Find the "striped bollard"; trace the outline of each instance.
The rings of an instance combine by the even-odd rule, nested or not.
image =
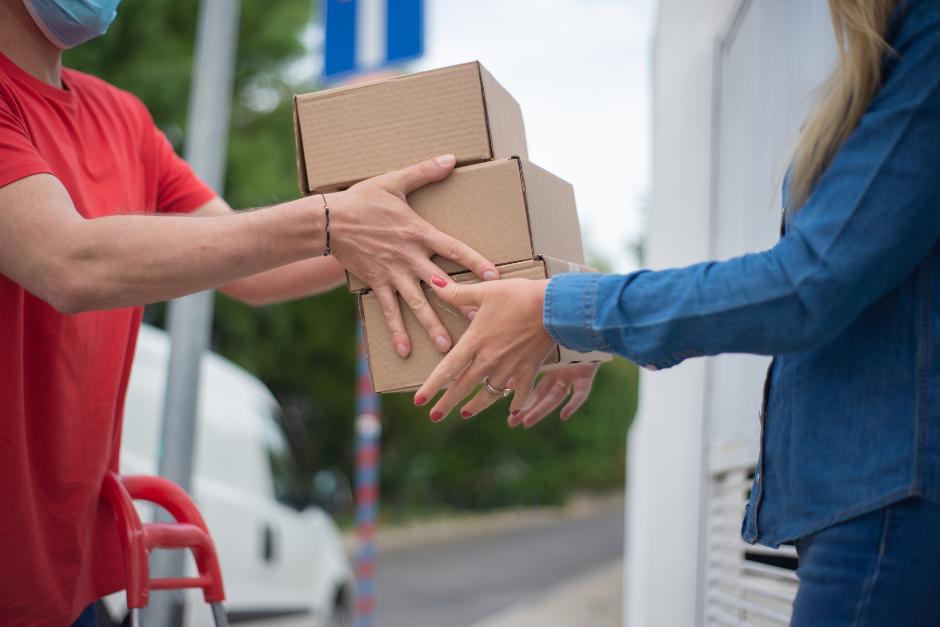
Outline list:
[[[358,550],[356,562],[357,595],[356,612],[358,627],[372,627],[375,604],[375,574],[377,563],[375,535],[378,506],[379,481],[378,470],[381,430],[378,396],[374,393],[369,372],[361,323],[358,328],[356,447],[356,517],[358,541]]]

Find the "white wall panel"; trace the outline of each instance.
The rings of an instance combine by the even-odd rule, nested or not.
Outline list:
[[[819,86],[834,61],[835,52],[827,3],[819,0],[746,0],[740,4],[721,37],[718,55],[715,128],[714,195],[711,223],[712,231],[710,257],[721,259],[768,248],[777,240],[781,208],[780,187],[800,128]],[[727,354],[709,361],[708,397],[710,461],[714,471],[756,461],[758,438],[758,413],[767,358]]]
[[[826,0],[661,0],[658,6],[654,52],[652,195],[648,249],[651,268],[686,265],[706,258],[726,258],[773,245],[780,216],[778,188],[800,124],[813,99],[812,92],[834,57]],[[690,361],[664,372],[642,374],[639,414],[629,437],[627,561],[624,622],[635,627],[704,625],[707,609],[737,617],[739,624],[757,624],[759,615],[781,618],[787,611],[787,595],[792,593],[792,574],[779,572],[780,589],[764,590],[765,582],[751,582],[744,574],[766,570],[747,561],[748,548],[735,538],[746,489],[748,468],[756,461],[760,396],[766,358],[732,356]],[[708,570],[715,563],[730,564],[736,577],[718,576]],[[735,598],[751,608],[751,614],[735,612]],[[709,501],[710,488],[722,502]],[[717,598],[726,605],[717,607],[708,600]],[[705,588],[710,576],[717,585]],[[759,606],[764,598],[774,605]]]

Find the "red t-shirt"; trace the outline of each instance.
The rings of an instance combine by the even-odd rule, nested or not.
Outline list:
[[[123,565],[111,512],[98,501],[105,471],[117,468],[125,393],[142,313],[141,306],[65,316],[0,273],[0,626],[68,626],[92,600],[124,588]],[[87,219],[116,214],[193,211],[216,195],[196,177],[156,127],[144,105],[132,95],[85,74],[63,69],[61,90],[33,78],[0,53],[0,187],[37,173],[51,173],[65,186],[78,212]]]

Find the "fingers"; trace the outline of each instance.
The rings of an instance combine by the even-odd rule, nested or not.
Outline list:
[[[434,345],[440,352],[445,353],[451,348],[452,342],[449,334],[441,322],[436,313],[430,305],[422,288],[415,282],[409,278],[398,282],[396,286],[401,296],[426,330]]]
[[[574,384],[574,392],[566,405],[562,409],[560,413],[560,420],[567,421],[573,413],[577,411],[583,404],[589,396],[592,386],[592,381],[589,379],[577,379]]]
[[[508,426],[512,428],[519,425],[535,404],[536,404],[547,394],[551,387],[552,383],[552,377],[549,373],[541,377],[527,401],[518,414],[514,416],[510,415],[508,419]]]
[[[460,414],[463,418],[468,419],[479,413],[504,397],[493,393],[488,390],[485,385],[481,385],[480,389],[474,397],[461,408]],[[511,390],[514,386],[514,381],[511,377],[502,388],[496,383],[497,379],[490,377],[490,384],[497,390],[506,388]]]
[[[426,160],[408,167],[388,173],[395,191],[399,192],[402,198],[411,192],[429,183],[443,179],[451,172],[455,164],[455,155],[449,154]]]
[[[414,403],[418,406],[423,406],[450,382],[455,380],[465,371],[472,361],[475,351],[470,330],[469,330],[455,348],[442,359],[416,393],[414,397]],[[432,419],[438,420],[443,418],[443,414],[436,418],[432,414]]]
[[[438,401],[431,413],[431,419],[437,421],[448,415],[459,402],[471,393],[484,377],[482,366],[478,364],[471,364],[457,380],[452,384]],[[511,381],[504,385],[511,387]]]
[[[435,229],[430,229],[426,237],[424,244],[435,253],[454,261],[473,272],[481,280],[495,280],[499,278],[499,273],[495,265],[471,247],[459,240]]]
[[[532,393],[534,381],[537,371],[533,370],[519,372],[517,368],[517,374],[513,376],[515,386],[512,401],[510,405],[510,416],[518,416]]]
[[[543,394],[536,403],[526,410],[524,416],[520,415],[516,424],[521,422],[526,429],[536,425],[548,415],[566,399],[569,393],[571,386],[568,380],[561,378],[548,378],[549,384]]]
[[[375,293],[380,305],[387,325],[391,333],[393,346],[398,354],[403,358],[408,356],[411,351],[411,344],[410,339],[406,331],[400,309],[398,299],[394,291],[387,287],[375,288]]]
[[[445,271],[444,271],[429,259],[423,257],[415,261],[419,277],[442,277],[447,283],[452,281]],[[459,305],[458,307],[461,312],[468,320],[472,321],[478,310],[478,305]]]

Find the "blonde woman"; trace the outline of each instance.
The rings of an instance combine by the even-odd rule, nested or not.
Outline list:
[[[585,373],[552,375],[550,384],[531,390],[536,370],[555,341],[574,349],[615,351],[650,369],[665,369],[691,357],[731,352],[775,355],[766,383],[762,425],[762,450],[743,524],[744,539],[773,546],[795,541],[799,556],[800,588],[794,604],[792,625],[940,625],[940,335],[940,0],[829,0],[841,58],[819,104],[806,123],[786,181],[784,233],[773,249],[728,260],[657,272],[643,271],[624,276],[564,275],[545,281],[510,280],[469,286],[457,285],[440,276],[428,277],[440,298],[477,311],[469,330],[416,395],[421,405],[451,379],[455,381],[432,408],[432,418],[441,419],[485,377],[494,389],[515,388],[509,424],[532,423],[565,395],[557,393]],[[461,408],[469,416],[499,398],[485,389]]]

